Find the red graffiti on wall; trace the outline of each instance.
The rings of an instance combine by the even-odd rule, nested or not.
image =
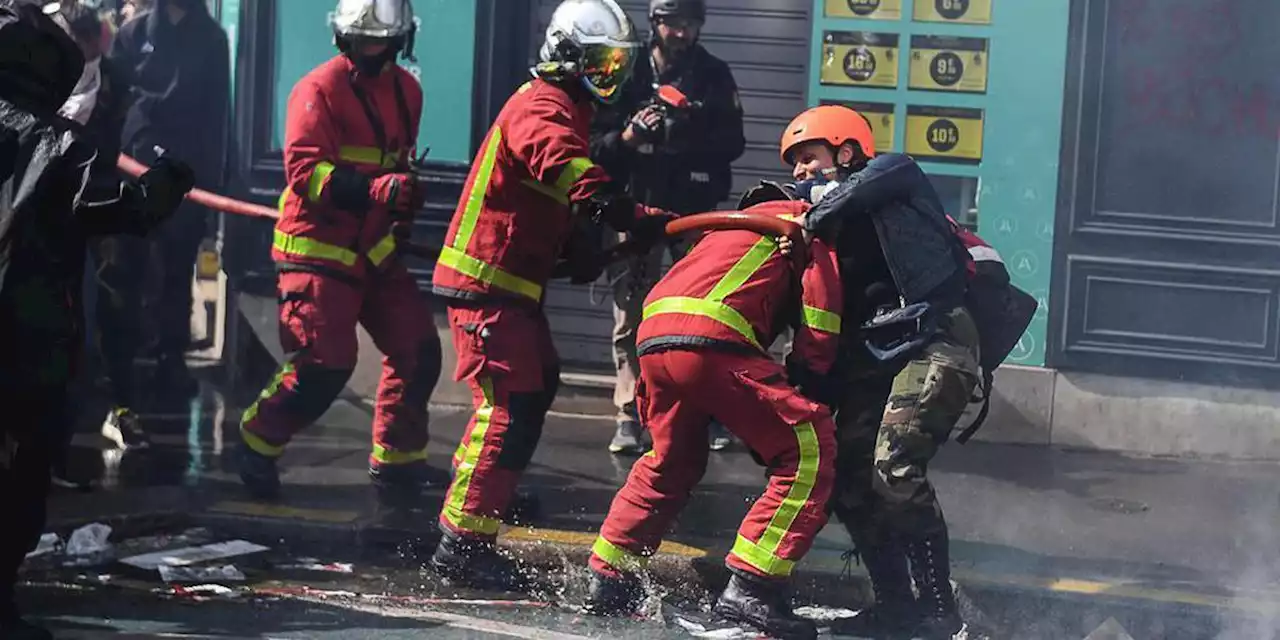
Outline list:
[[[1244,70],[1235,67],[1240,54],[1242,30],[1237,0],[1112,0],[1113,12],[1110,17],[1108,41],[1120,45],[1112,71],[1119,73],[1130,118],[1140,122],[1195,128],[1209,135],[1280,135],[1280,97],[1269,88],[1269,79],[1252,80],[1237,75]],[[1126,56],[1125,49],[1137,52]]]

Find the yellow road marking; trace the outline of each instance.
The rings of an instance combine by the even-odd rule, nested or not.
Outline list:
[[[517,540],[537,542],[552,542],[590,548],[598,535],[592,533],[536,528],[521,527],[517,528],[504,528],[502,537],[508,540]],[[691,558],[700,558],[709,555],[707,550],[671,541],[663,541],[657,553],[667,554]]]
[[[361,515],[355,511],[303,508],[252,502],[223,501],[210,507],[208,511],[241,515],[287,519],[297,519],[316,522],[337,523],[352,523]]]

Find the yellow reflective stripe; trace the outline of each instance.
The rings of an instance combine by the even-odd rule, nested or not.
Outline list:
[[[520,86],[517,90],[517,94],[521,94],[529,90],[532,86],[532,82],[526,82]]]
[[[533,179],[523,179],[522,184],[551,198],[561,204],[566,205],[569,203],[567,195],[557,191],[554,187],[546,185]]]
[[[762,237],[744,254],[707,295],[706,299],[718,302],[723,300],[746,283],[751,277],[773,254],[778,248],[773,238]]]
[[[284,453],[284,447],[269,444],[256,435],[249,431],[242,425],[241,428],[241,434],[244,444],[253,451],[261,455],[272,458],[278,458]]]
[[[564,194],[567,199],[567,193],[578,180],[589,170],[596,165],[588,157],[578,157],[570,160],[568,164],[563,170],[556,182],[554,186],[557,192]]]
[[[308,189],[307,196],[310,201],[317,202],[321,200],[323,193],[324,186],[328,177],[332,174],[336,167],[332,163],[326,162],[320,162],[315,167],[308,181]]]
[[[491,179],[502,137],[501,129],[495,125],[486,145],[479,169],[471,188],[456,235],[452,244],[453,247],[465,251],[474,232],[477,221],[484,202]]]
[[[349,267],[355,266],[359,255],[351,250],[299,236],[292,236],[277,229],[274,233],[273,248],[283,253],[296,256],[335,261]]]
[[[741,535],[738,536],[731,553],[767,575],[781,577],[790,576],[796,561],[778,557],[777,552],[785,536],[807,501],[815,485],[820,463],[820,451],[816,431],[810,422],[793,427],[799,445],[800,457],[795,479],[793,480],[786,496],[773,515],[758,541],[753,542]]]
[[[805,326],[828,333],[837,335],[841,333],[841,327],[842,319],[840,314],[823,309],[807,305],[803,305],[803,322]]]
[[[278,210],[283,213],[287,199],[291,189],[285,188],[281,193],[277,204]]]
[[[437,264],[451,269],[479,281],[507,291],[527,297],[535,301],[540,300],[543,292],[541,285],[507,272],[495,266],[483,262],[452,247],[443,247]]]
[[[245,426],[258,415],[260,403],[274,396],[283,384],[285,376],[296,370],[291,361],[286,361],[277,372],[255,401],[242,415],[241,426],[242,439],[251,450],[268,457],[278,457],[282,455],[284,450],[283,446],[272,445],[251,432]]]
[[[380,463],[393,465],[402,464],[406,464],[419,461],[423,461],[427,459],[427,451],[425,447],[417,451],[396,451],[375,443],[373,446],[371,457]]]
[[[592,547],[592,553],[615,569],[620,571],[633,573],[643,571],[649,562],[649,558],[634,554],[610,542],[602,537],[598,537]]]
[[[565,205],[569,204],[568,192],[577,181],[589,170],[596,165],[588,158],[584,157],[572,158],[561,172],[554,185],[548,185],[533,179],[524,179],[522,183],[537,191],[554,199],[559,203]]]
[[[480,377],[479,382],[482,393],[481,404],[475,409],[474,424],[466,441],[467,446],[456,468],[453,482],[443,508],[443,514],[447,521],[460,530],[488,535],[496,535],[500,527],[499,520],[465,513],[463,510],[473,474],[478,463],[488,429],[491,424],[495,402],[492,381],[486,377]]]
[[[736,310],[721,302],[698,298],[673,296],[660,299],[645,307],[643,311],[643,320],[657,315],[674,313],[704,316],[715,320],[733,329],[743,336],[752,345],[761,348],[753,328],[747,319]]]
[[[367,255],[374,266],[380,265],[396,248],[396,240],[393,234],[388,234],[370,249]]]
[[[395,168],[401,151],[386,152],[376,147],[350,146],[342,146],[339,150],[339,159],[349,163],[375,166],[383,168]]]

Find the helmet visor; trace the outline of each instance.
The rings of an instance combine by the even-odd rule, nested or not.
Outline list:
[[[333,16],[333,24],[336,30],[345,35],[384,38],[402,35],[409,30],[413,20],[411,9],[405,0],[341,0]]]
[[[628,45],[623,46],[603,44],[587,46],[583,59],[582,75],[598,97],[609,100],[630,76],[635,57],[635,47]]]

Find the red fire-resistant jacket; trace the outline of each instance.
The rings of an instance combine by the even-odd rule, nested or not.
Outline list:
[[[571,232],[571,204],[592,198],[610,183],[607,173],[589,159],[588,134],[595,108],[586,94],[538,78],[522,86],[507,102],[489,132],[474,161],[460,201],[451,222],[433,278],[433,289],[437,295],[466,299],[501,297],[537,302]]]
[[[808,264],[800,278],[796,278],[792,259],[779,253],[775,240],[746,230],[709,232],[657,283],[647,298],[637,336],[639,354],[675,347],[708,347],[728,345],[764,353],[787,324],[798,328],[793,344],[793,357],[801,359],[812,373],[827,374],[835,360],[841,327],[842,291],[837,259],[834,250],[815,238],[808,250]],[[799,201],[772,201],[748,208],[746,212],[795,217],[804,213],[809,205]]]
[[[337,56],[312,70],[295,85],[288,100],[284,137],[284,162],[287,185],[280,202],[281,217],[275,228],[272,256],[278,262],[311,265],[355,276],[363,274],[370,264],[375,268],[387,263],[395,248],[388,208],[370,201],[350,206],[351,196],[334,195],[342,189],[356,192],[355,200],[368,193],[368,186],[344,180],[339,168],[353,169],[359,174],[372,177],[395,171],[405,171],[416,140],[423,101],[421,86],[409,73],[397,65],[376,77],[354,76],[354,65],[344,56]]]

